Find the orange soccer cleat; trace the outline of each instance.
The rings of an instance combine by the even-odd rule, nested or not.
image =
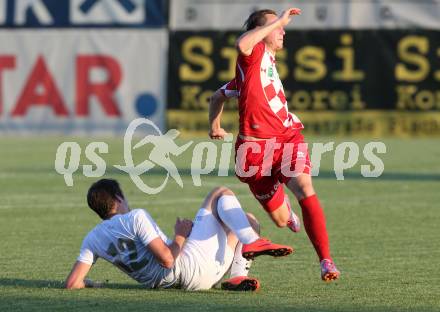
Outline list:
[[[294,251],[292,247],[285,245],[274,244],[269,240],[264,238],[260,238],[253,243],[247,244],[243,244],[242,251],[242,257],[248,260],[253,259],[261,255],[268,255],[276,257],[286,256],[290,254]]]
[[[252,278],[245,276],[237,276],[226,280],[222,282],[221,287],[223,290],[238,291],[255,291],[259,289],[260,288],[260,284],[258,280],[254,278]]]

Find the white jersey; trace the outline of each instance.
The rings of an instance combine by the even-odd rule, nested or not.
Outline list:
[[[178,271],[179,267],[175,266],[171,269],[166,269],[157,262],[154,256],[147,247],[150,242],[156,238],[160,238],[168,245],[171,243],[152,218],[145,210],[139,209],[134,209],[128,213],[115,215],[110,220],[105,220],[90,231],[83,241],[78,259],[77,260],[84,263],[92,265],[99,258],[103,258],[116,266],[126,273],[132,278],[150,288],[163,287],[169,287],[177,282],[179,273]]]
[[[196,216],[191,233],[186,242],[180,255],[176,260],[172,269],[167,269],[161,266],[147,247],[152,240],[159,237],[169,246],[171,242],[165,235],[147,212],[141,209],[136,209],[122,215],[118,214],[96,226],[84,239],[79,256],[77,260],[91,265],[100,257],[112,263],[140,283],[151,288],[179,287],[188,290],[196,290],[209,289],[220,280],[230,267],[234,256],[234,251],[227,245],[227,234],[222,226],[216,219],[211,211],[201,208]]]

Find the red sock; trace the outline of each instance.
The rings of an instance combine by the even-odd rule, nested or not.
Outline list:
[[[309,238],[313,245],[319,257],[319,260],[326,259],[331,259],[330,252],[328,236],[326,228],[326,224],[325,217],[323,210],[319,202],[318,198],[316,194],[305,198],[299,201],[302,211],[304,226]]]

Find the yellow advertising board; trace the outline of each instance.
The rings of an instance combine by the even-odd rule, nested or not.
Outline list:
[[[440,112],[419,112],[397,111],[370,110],[366,111],[351,111],[347,112],[323,111],[318,112],[314,111],[294,112],[301,120],[305,127],[302,134],[309,135],[340,136],[357,136],[377,138],[389,136],[409,137],[420,136],[440,136]],[[208,122],[208,111],[201,111],[169,110],[167,116],[167,127],[179,130],[183,135],[192,136],[207,136],[209,127]],[[233,133],[237,133],[238,129],[238,112],[230,111],[225,111],[222,116],[222,127]]]

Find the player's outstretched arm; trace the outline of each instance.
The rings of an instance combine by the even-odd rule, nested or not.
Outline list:
[[[65,284],[65,288],[70,289],[79,289],[87,287],[93,287],[93,283],[89,280],[86,284],[85,278],[89,271],[91,267],[91,265],[78,261],[76,261],[71,271],[66,280]]]
[[[223,93],[220,88],[212,95],[210,99],[209,110],[209,120],[210,128],[209,135],[211,139],[223,139],[227,133],[221,126],[221,116],[223,111],[224,103],[227,99],[227,98]]]
[[[297,15],[301,14],[301,10],[297,8],[289,8],[282,13],[279,18],[275,20],[271,23],[263,26],[257,27],[251,30],[246,32],[241,36],[238,39],[236,43],[237,48],[241,54],[248,56],[252,53],[254,46],[261,41],[267,36],[274,30],[280,27],[286,26],[291,20],[291,15]]]

